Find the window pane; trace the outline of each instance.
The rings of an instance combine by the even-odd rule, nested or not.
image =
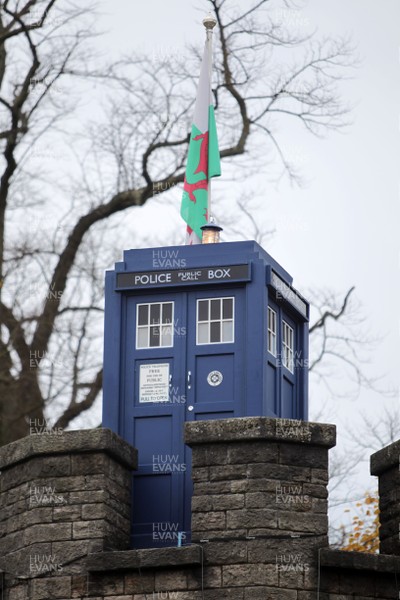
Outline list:
[[[147,304],[145,305],[139,305],[138,308],[138,325],[147,325],[148,323],[148,306]]]
[[[161,336],[167,335],[168,336],[172,336],[174,327],[172,323],[168,324],[164,324],[160,329],[161,329]]]
[[[220,322],[211,322],[210,327],[210,342],[213,343],[217,343],[221,341],[221,326]]]
[[[144,348],[148,347],[148,329],[149,328],[145,327],[143,328],[139,328],[138,331],[137,347],[140,348]]]
[[[233,342],[233,323],[232,321],[222,322],[222,341],[225,342]]]
[[[221,318],[221,304],[220,299],[211,300],[211,320],[216,320]]]
[[[268,351],[276,357],[276,314],[274,310],[268,307]],[[283,326],[283,339],[285,335],[284,328],[284,323]]]
[[[270,332],[268,332],[268,351],[274,356],[276,356],[276,337]]]
[[[161,306],[159,303],[155,303],[150,305],[150,324],[152,325],[156,325],[160,323],[160,310]]]
[[[162,322],[165,323],[172,323],[172,310],[173,304],[174,303],[171,302],[163,304],[162,315]]]
[[[234,341],[234,298],[210,298],[206,299],[198,300],[197,307],[197,343],[200,344],[210,343],[214,344]]]
[[[209,343],[208,334],[208,323],[202,323],[198,324],[198,343],[200,344],[205,343]]]
[[[156,327],[151,327],[150,330],[150,347],[159,347],[160,345],[160,329],[157,325]]]
[[[207,321],[208,319],[208,308],[209,304],[208,300],[201,300],[199,301],[198,302],[198,320],[201,321]]]
[[[283,352],[283,365],[289,370],[293,373],[294,371],[294,360],[293,362],[294,354],[294,332],[292,328],[283,320],[283,334],[282,338]]]
[[[223,302],[223,318],[226,319],[232,319],[233,317],[233,300],[229,298],[230,299],[224,299]]]
[[[165,327],[165,325],[162,329],[161,344],[161,346],[172,346],[172,340],[173,328],[174,327],[170,326]]]

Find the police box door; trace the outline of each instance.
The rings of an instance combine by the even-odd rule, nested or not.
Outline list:
[[[132,546],[147,547],[176,545],[178,540],[189,541],[191,486],[190,451],[183,442],[183,425],[185,420],[223,418],[242,415],[243,398],[241,373],[243,345],[243,289],[232,289],[225,292],[219,291],[152,294],[127,298],[125,333],[125,365],[123,430],[125,438],[138,448],[139,468],[133,478],[133,493]]]

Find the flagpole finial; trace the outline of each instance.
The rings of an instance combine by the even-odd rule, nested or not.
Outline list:
[[[204,21],[203,19],[203,24],[206,29],[212,31],[217,24],[217,21],[214,16],[210,13],[205,17]]]

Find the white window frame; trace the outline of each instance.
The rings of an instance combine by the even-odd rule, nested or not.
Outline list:
[[[268,306],[267,317],[267,345],[268,351],[272,356],[277,357],[277,314],[275,310]]]
[[[226,344],[230,344],[235,342],[235,296],[228,296],[226,297],[222,297],[214,298],[216,297],[206,298],[198,298],[196,304],[196,345],[207,345]],[[199,342],[199,324],[208,323],[208,340],[210,340],[210,324],[213,322],[219,322],[221,326],[220,330],[222,335],[222,323],[232,322],[233,337],[232,340],[228,341],[210,342],[212,341],[203,342]],[[220,319],[211,319],[211,304],[210,304],[212,300],[219,300],[221,303],[221,315]],[[203,301],[208,301],[209,305],[208,313],[208,317],[209,317],[207,321],[199,321],[199,303]],[[222,300],[232,300],[232,318],[226,319],[223,318],[223,307]]]
[[[156,302],[138,303],[136,307],[136,350],[152,350],[160,348],[170,348],[174,346],[174,317],[175,301],[164,301],[162,302]],[[160,324],[156,326],[158,326],[161,331],[163,327],[170,327],[172,331],[171,332],[171,344],[167,345],[162,344],[155,346],[150,346],[150,332],[152,324],[149,322],[145,325],[139,325],[139,307],[144,306],[148,306],[148,313],[150,317],[151,308],[150,307],[155,305],[160,305]],[[171,323],[162,323],[162,306],[166,304],[172,304],[172,319]],[[147,329],[147,346],[139,346],[139,330]],[[160,343],[162,340],[162,334],[160,331]]]
[[[294,372],[294,329],[282,318],[282,363],[285,368],[293,374]]]

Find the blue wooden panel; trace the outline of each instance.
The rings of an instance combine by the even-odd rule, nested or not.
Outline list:
[[[134,480],[133,491],[133,505],[134,509],[133,516],[134,530],[137,532],[145,533],[147,529],[147,524],[152,524],[154,520],[154,515],[156,511],[159,522],[164,522],[171,519],[171,505],[172,479],[171,475],[147,475],[139,476],[137,475]]]
[[[289,380],[285,377],[283,377],[282,384],[282,402],[281,417],[286,418],[293,418],[294,412],[294,386],[293,382]]]
[[[199,421],[200,420],[213,420],[220,419],[233,418],[235,415],[233,411],[223,411],[219,412],[208,412],[210,413],[202,412],[197,412],[195,416],[195,420]]]
[[[173,522],[172,506],[173,492],[173,484],[171,475],[167,476],[136,475],[133,481],[133,485],[132,504],[133,508],[132,529],[132,545],[135,547],[161,547],[167,545],[171,545],[168,539],[160,533],[167,528],[164,524]]]
[[[154,416],[144,417],[136,417],[134,421],[134,438],[136,447],[140,448],[140,465],[148,464],[152,465],[154,461],[154,457],[162,457],[167,454],[173,455],[173,449],[172,416]]]
[[[245,407],[244,396],[244,346],[243,342],[244,334],[244,289],[239,288],[227,288],[216,290],[198,291],[188,294],[188,310],[187,369],[191,374],[192,382],[187,391],[187,405],[193,407],[193,411],[187,411],[185,420],[198,420],[197,412],[202,415],[226,413],[233,416],[244,416]],[[196,335],[197,301],[213,298],[230,298],[234,297],[234,334],[232,342],[220,343],[198,344]],[[207,379],[215,372],[222,374],[222,382],[218,385],[211,385]]]
[[[277,389],[277,383],[278,371],[275,365],[269,361],[267,365],[266,390],[266,408],[268,416],[276,416],[279,414],[280,408],[278,400]]]
[[[204,356],[197,356],[195,364],[196,379],[195,394],[195,399],[196,405],[206,402],[232,402],[235,396],[234,389],[235,359],[234,353],[228,354],[215,354]],[[217,385],[210,385],[207,380],[209,374],[216,371],[222,375],[222,382]]]

